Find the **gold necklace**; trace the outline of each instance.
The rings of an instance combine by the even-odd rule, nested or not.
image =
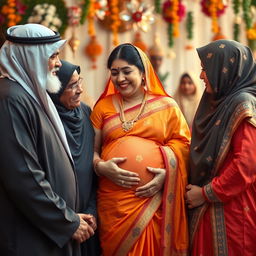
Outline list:
[[[123,98],[121,96],[120,103],[120,119],[122,123],[122,127],[123,131],[127,132],[130,131],[133,127],[135,122],[138,121],[139,118],[142,113],[143,110],[146,104],[147,94],[146,92],[142,101],[141,106],[138,113],[137,114],[133,119],[126,121],[125,117],[124,112]]]

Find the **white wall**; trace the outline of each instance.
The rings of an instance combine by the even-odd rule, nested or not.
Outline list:
[[[97,38],[104,49],[102,55],[98,57],[97,64],[97,69],[91,69],[92,62],[84,53],[84,48],[88,43],[89,37],[87,31],[87,21],[84,25],[79,27],[76,34],[80,41],[80,46],[74,57],[69,45],[66,45],[62,53],[62,57],[71,62],[80,65],[82,71],[81,75],[85,80],[86,91],[90,97],[96,100],[103,90],[105,82],[108,77],[108,71],[106,67],[107,58],[110,52],[113,48],[112,41],[112,35],[110,31],[103,29],[96,21],[95,24]],[[176,54],[176,59],[171,59],[166,56],[162,65],[162,72],[166,71],[170,72],[168,79],[166,83],[168,92],[172,95],[176,89],[179,77],[184,71],[189,70],[194,72],[199,75],[201,69],[199,60],[195,49],[191,50],[185,50],[186,40],[185,18],[180,24],[180,37],[175,39],[174,50]],[[213,36],[211,29],[211,19],[203,14],[201,11],[201,6],[199,1],[187,0],[185,3],[187,7],[187,11],[190,10],[194,11],[194,35],[193,44],[195,48],[202,46],[210,42]],[[147,33],[141,32],[143,40],[149,47],[153,44],[154,32],[155,30],[161,38],[161,44],[165,49],[166,55],[169,51],[167,39],[167,24],[161,19],[160,25],[156,27],[156,25],[152,25],[152,29]],[[233,39],[233,24],[234,16],[231,4],[226,10],[225,14],[221,16],[220,21],[223,34],[229,39]],[[134,31],[119,33],[119,43],[132,42],[134,38]],[[67,40],[71,38],[71,29],[69,27],[64,36]],[[67,0],[67,7],[72,5],[77,1]],[[147,0],[146,2],[153,4],[154,0]]]

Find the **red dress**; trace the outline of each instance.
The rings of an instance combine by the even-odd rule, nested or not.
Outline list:
[[[256,128],[246,121],[243,121],[239,126],[232,137],[230,150],[224,163],[217,176],[213,178],[212,182],[207,185],[203,188],[203,193],[210,205],[201,219],[193,241],[192,255],[197,256],[215,256],[219,255],[228,256],[256,256]],[[217,210],[219,204],[222,210]],[[223,244],[223,247],[215,245]],[[222,223],[219,226],[215,223]],[[215,239],[222,237],[224,239]]]

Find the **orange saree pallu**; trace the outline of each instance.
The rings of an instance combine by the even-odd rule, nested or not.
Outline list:
[[[147,101],[144,112],[131,131],[127,133],[122,130],[118,113],[109,116],[104,122],[102,129],[103,135],[103,145],[101,157],[106,160],[116,157],[127,157],[126,161],[120,164],[119,167],[139,174],[141,180],[140,187],[152,179],[154,175],[147,170],[147,166],[166,169],[166,177],[163,191],[150,198],[136,197],[135,192],[136,187],[129,189],[120,187],[104,177],[100,177],[98,193],[98,204],[99,226],[101,245],[104,256],[147,256],[177,256],[188,255],[188,230],[184,196],[187,177],[185,162],[183,158],[187,159],[189,138],[188,129],[184,120],[184,126],[170,127],[163,125],[168,119],[172,125],[177,118],[181,118],[172,99],[160,96]],[[128,118],[138,111],[139,105],[125,111]],[[177,134],[181,134],[179,139]]]

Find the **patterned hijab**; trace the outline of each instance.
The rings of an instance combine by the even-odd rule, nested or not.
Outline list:
[[[249,48],[235,41],[227,40],[217,40],[203,47],[197,49],[198,54],[210,84],[213,90],[212,95],[205,91],[200,102],[193,124],[190,157],[190,183],[202,186],[210,182],[212,178],[218,174],[219,168],[223,162],[229,150],[231,138],[237,127],[245,118],[255,126],[254,120],[256,103],[256,67],[252,53]]]
[[[141,59],[144,66],[145,72],[145,80],[146,84],[145,87],[148,93],[152,94],[157,95],[169,96],[165,91],[161,82],[156,74],[152,65],[149,59],[145,53],[139,48],[131,44],[126,43],[128,44],[123,44],[126,45],[131,46],[135,48],[140,56]],[[103,98],[107,97],[108,95],[117,94],[119,93],[116,89],[110,78],[107,83],[104,91],[98,100],[98,101]]]

